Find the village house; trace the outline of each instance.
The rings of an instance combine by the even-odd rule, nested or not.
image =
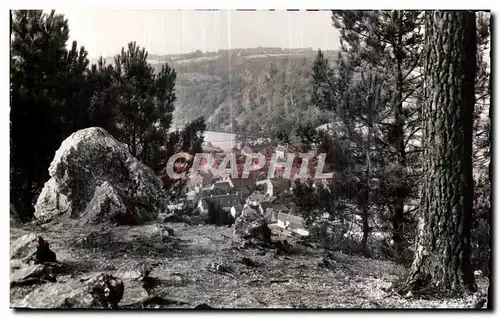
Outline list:
[[[228,194],[233,186],[229,182],[221,181],[217,181],[212,185],[210,189],[213,190],[219,190],[219,192],[224,192],[225,190]]]
[[[264,190],[266,194],[271,195],[272,195],[272,187],[268,184],[270,184],[270,180],[267,178],[268,179],[260,180],[256,181],[256,187],[263,186],[265,190]]]
[[[241,154],[242,154],[246,156],[249,156],[255,153],[254,152],[248,145],[246,145],[240,150]]]
[[[250,195],[255,188],[256,187],[256,183],[255,179],[250,176],[248,177],[250,178],[229,178],[230,182],[233,186],[235,188],[241,193],[242,197],[246,197]]]
[[[208,170],[206,171],[201,171],[198,173],[191,175],[190,178],[188,185],[196,192],[200,192],[203,189],[210,188],[215,181],[212,171]]]
[[[190,201],[188,202],[195,200],[196,198],[197,193],[193,190],[190,190],[186,192],[186,201]]]
[[[269,179],[262,180],[257,182],[258,185],[261,184],[266,186],[266,192],[264,192],[270,196],[278,196],[281,194],[288,194],[292,189],[292,185],[290,180],[289,179],[279,178],[267,178]]]
[[[279,212],[277,218],[277,225],[283,228],[288,229],[293,232],[302,236],[307,236],[309,235],[309,231],[305,229],[305,223],[303,218],[301,217],[289,214],[284,214],[286,213]]]
[[[234,187],[234,185],[231,177],[230,174],[226,173],[222,173],[218,179],[218,182],[224,182],[229,183],[231,187]]]
[[[303,218],[302,217],[294,216],[293,215],[289,217],[289,221],[288,228],[294,233],[298,234],[302,236],[307,236],[309,235],[309,231],[305,228],[305,223]]]
[[[256,183],[256,181],[251,174],[250,174],[248,178],[230,178],[233,187],[237,187],[239,188],[246,187],[248,188],[255,187]]]
[[[239,195],[240,199],[244,199],[248,196],[250,192],[246,191],[246,194],[241,188],[231,187],[229,183],[225,182],[217,182],[209,189],[210,191],[210,195],[234,194]],[[243,196],[243,193],[245,193],[245,196]]]
[[[267,223],[269,224],[273,224],[277,223],[277,217],[278,213],[275,211],[271,209],[267,209],[267,211],[264,215],[264,217]]]
[[[306,184],[314,189],[326,191],[331,193],[331,180],[327,179],[314,179],[304,183]]]
[[[287,151],[285,146],[281,145],[278,145],[275,150],[277,160],[278,159],[285,159],[286,161],[286,155]]]
[[[231,208],[234,206],[241,205],[241,200],[239,194],[228,194],[224,195],[214,195],[206,197],[200,198],[197,206],[199,210],[202,214],[207,213],[209,208],[209,203],[213,203],[221,209],[226,208]]]
[[[272,203],[270,208],[275,211],[279,213],[279,212],[284,213],[289,213],[290,211],[290,209],[286,206],[280,203]]]
[[[202,144],[202,151],[205,153],[211,153],[212,155],[223,152],[223,150],[219,147],[214,146],[211,142],[205,141]]]
[[[314,179],[314,180],[311,186],[314,188],[328,190],[330,190],[329,187],[330,182],[326,179]]]
[[[273,202],[276,198],[276,197],[258,193],[256,192],[254,192],[247,198],[246,203],[249,205],[255,207],[260,206],[258,205],[262,202],[268,201],[266,202]]]
[[[196,199],[199,200],[200,198],[207,197],[212,195],[212,190],[211,192],[210,188],[204,188],[206,189],[201,189],[198,193],[197,191]]]
[[[265,208],[265,210],[263,207],[264,214],[266,221],[270,224],[277,223],[278,219],[278,214],[281,213],[285,214],[289,214],[290,212],[289,208],[284,205],[280,203],[275,203],[265,204],[264,205],[264,201],[261,205],[261,207],[263,203]]]
[[[262,201],[264,202],[259,202],[258,208],[261,214],[265,215],[266,211],[270,208],[271,208],[271,202],[267,201]]]
[[[277,166],[274,171],[274,173],[271,177],[271,179],[285,179],[294,180],[299,178],[300,169],[301,169],[300,165],[294,164],[293,164],[290,171],[289,175],[286,179],[284,177],[286,170],[284,167]],[[268,172],[268,177],[269,175],[269,170]]]

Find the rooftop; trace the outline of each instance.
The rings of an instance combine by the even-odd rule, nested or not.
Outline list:
[[[280,203],[271,203],[271,208],[276,211],[289,211],[289,208],[286,206]]]
[[[214,189],[228,190],[231,189],[231,186],[229,182],[222,182],[218,181],[213,184]]]
[[[305,223],[303,218],[301,217],[279,212],[277,217],[280,221],[284,222],[288,222],[288,227],[291,229],[304,229],[305,227],[304,223]]]
[[[247,187],[255,185],[256,181],[252,178],[251,177],[247,178],[237,178],[231,179],[232,183],[233,183],[234,187]]]
[[[236,194],[229,194],[227,195],[218,195],[207,197],[201,198],[202,204],[210,203],[210,202],[218,204],[223,207],[231,207],[237,205],[241,205],[240,195]]]
[[[269,202],[273,202],[276,198],[277,197],[271,196],[266,196],[266,195],[255,192],[254,192],[249,196],[249,200],[252,201],[262,202],[266,201]]]
[[[264,201],[259,203],[261,204],[260,205],[263,211],[265,212],[267,209],[272,207],[272,204],[268,201]]]
[[[291,188],[291,183],[290,179],[278,178],[272,178],[270,180],[273,186],[274,191],[277,192],[283,192],[289,190],[290,186]]]

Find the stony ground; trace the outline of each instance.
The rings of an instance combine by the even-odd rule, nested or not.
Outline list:
[[[145,265],[153,268],[150,276],[155,278],[156,286],[151,288],[150,293],[181,301],[177,304],[155,303],[150,307],[159,308],[179,307],[190,308],[203,304],[217,308],[416,308],[467,308],[471,306],[472,297],[464,299],[424,300],[406,299],[386,290],[403,270],[392,262],[368,259],[336,252],[329,268],[322,267],[323,251],[317,248],[307,247],[291,241],[294,248],[291,254],[284,254],[272,249],[254,248],[240,249],[232,241],[232,228],[206,225],[192,226],[181,223],[152,224],[129,227],[86,226],[78,228],[62,224],[41,226],[11,227],[11,241],[31,232],[41,235],[50,243],[50,247],[67,270],[54,282],[22,287],[11,287],[11,307],[28,307],[43,308],[58,303],[54,298],[64,298],[83,278],[104,273],[112,274],[123,280],[125,289],[123,298],[119,304],[121,308],[133,307],[149,297],[140,279],[141,270]],[[161,233],[165,226],[173,228],[175,238],[167,242],[162,240]],[[478,282],[481,289],[485,291],[488,281],[480,276]],[[251,259],[253,264],[243,261]]]

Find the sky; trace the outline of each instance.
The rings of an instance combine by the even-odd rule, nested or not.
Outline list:
[[[56,13],[63,13],[69,21],[70,37],[69,45],[75,40],[86,48],[91,58],[114,55],[131,41],[136,41],[139,46],[144,47],[151,54],[165,54],[188,53],[198,50],[210,52],[231,48],[274,47],[291,48],[338,49],[338,33],[331,24],[330,11],[270,11],[266,10],[252,11],[232,11],[225,10],[215,11],[173,10],[109,10],[81,9],[79,10],[56,10]]]

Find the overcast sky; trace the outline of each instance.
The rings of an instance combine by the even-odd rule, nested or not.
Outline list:
[[[70,43],[75,40],[86,48],[91,57],[116,55],[129,41],[136,41],[140,46],[145,48],[152,54],[187,53],[197,50],[212,51],[231,48],[270,47],[295,48],[332,49],[338,48],[338,34],[331,24],[329,11],[233,11],[145,10],[56,10],[56,12],[63,13],[69,21],[70,33]]]

